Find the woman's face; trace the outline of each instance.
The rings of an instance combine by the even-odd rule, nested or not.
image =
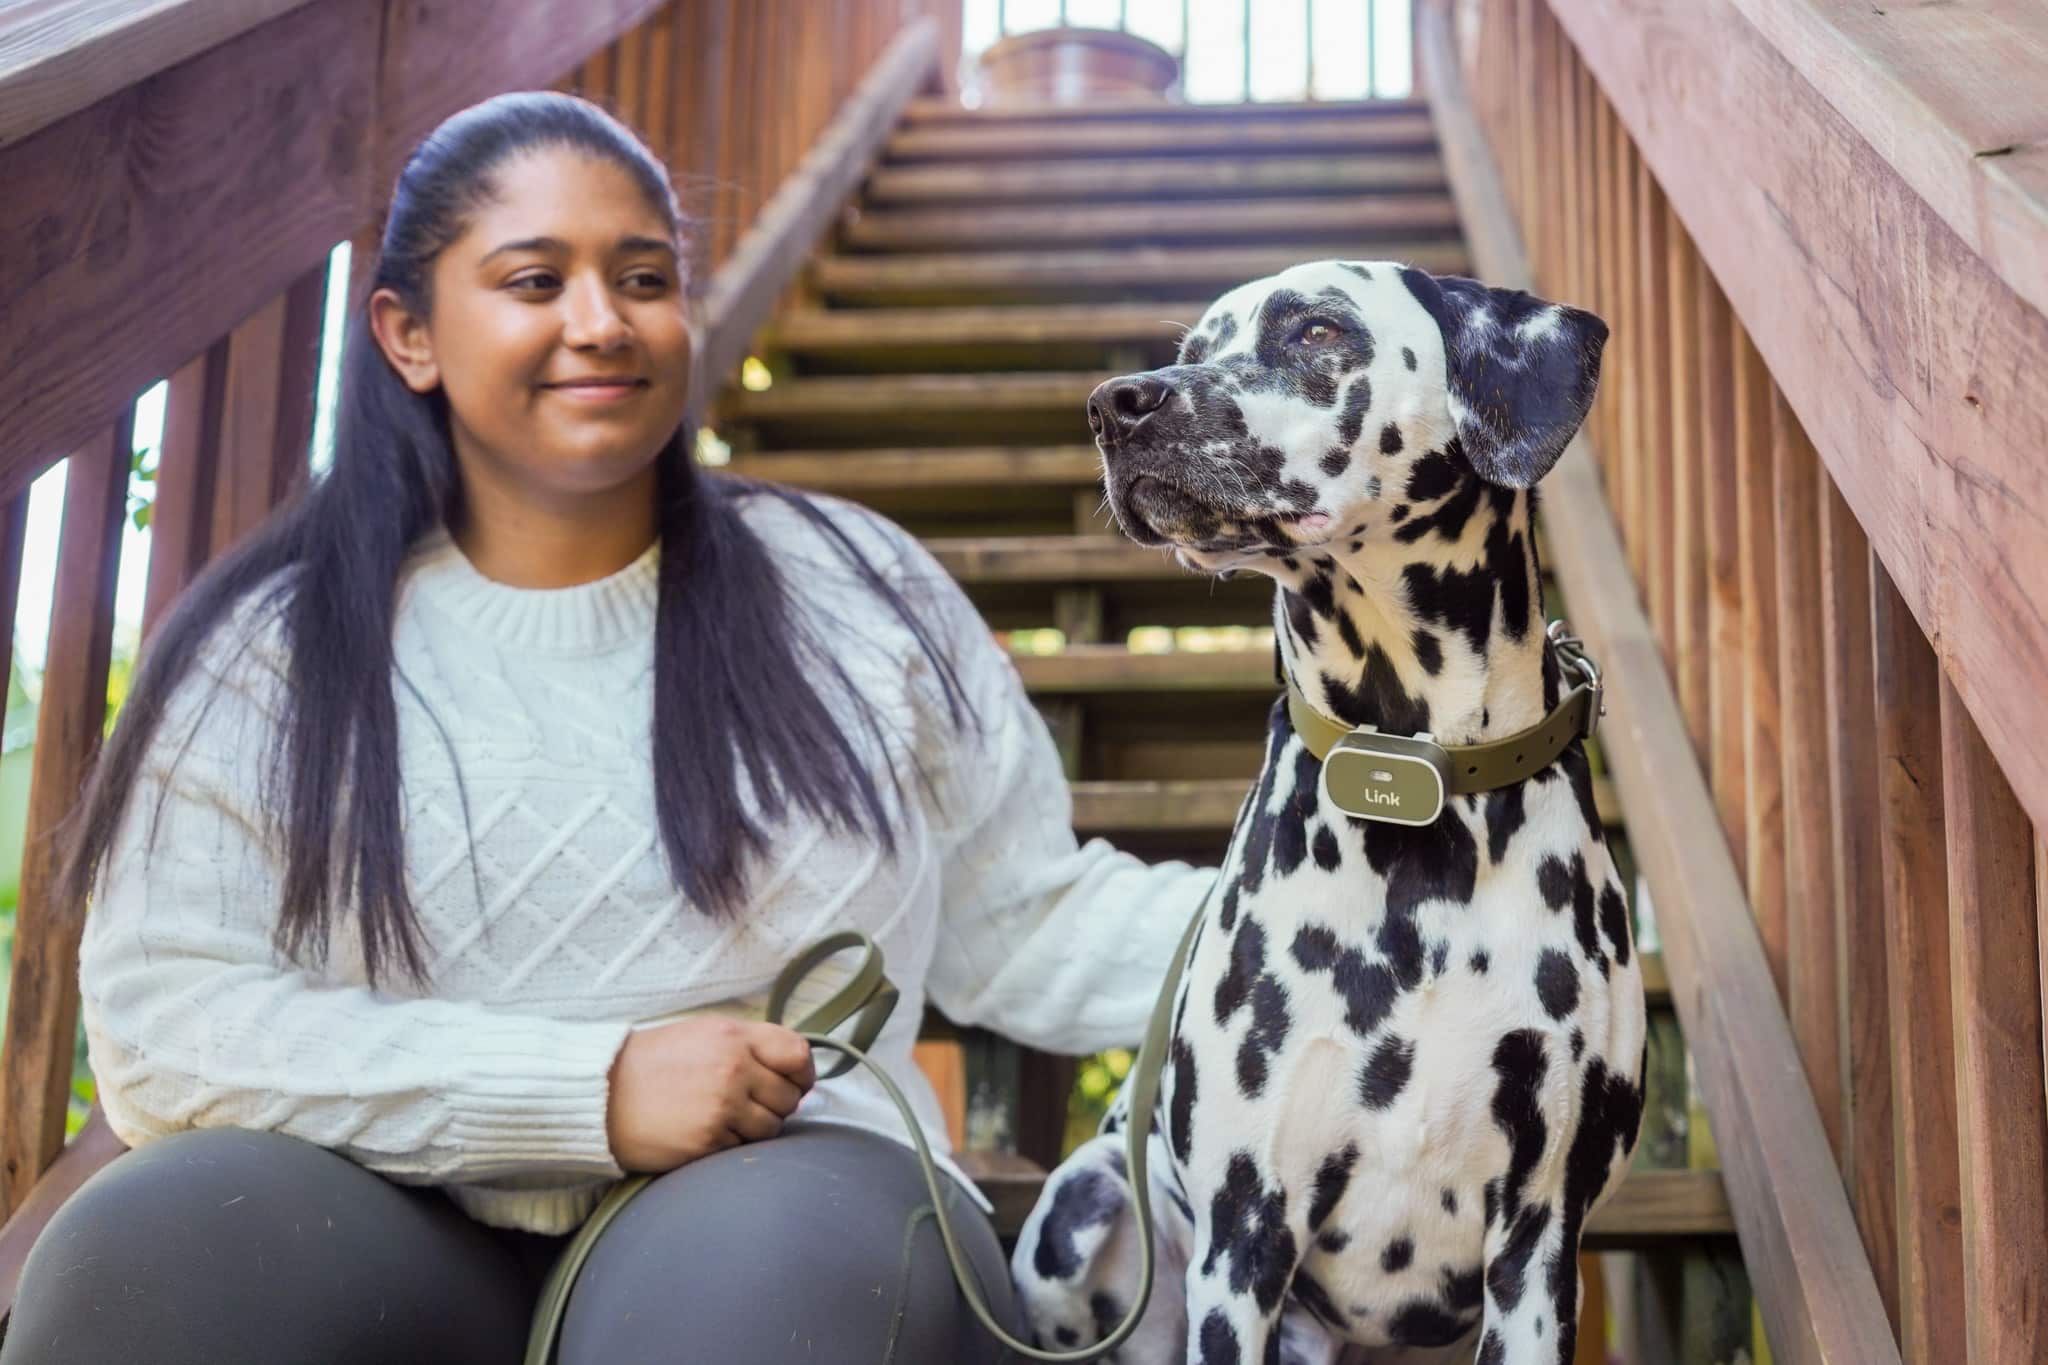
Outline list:
[[[519,155],[498,169],[496,196],[477,210],[467,229],[433,263],[431,318],[412,316],[386,291],[372,307],[380,342],[405,381],[417,392],[446,391],[454,447],[466,484],[484,481],[520,502],[553,502],[610,491],[651,473],[654,458],[680,424],[686,403],[690,348],[679,263],[668,224],[623,168],[579,152],[548,148]]]

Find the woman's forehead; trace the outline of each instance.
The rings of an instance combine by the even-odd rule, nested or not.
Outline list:
[[[650,201],[633,175],[616,163],[571,149],[545,148],[520,154],[508,160],[494,175],[494,191],[477,206],[464,237],[478,254],[492,252],[506,240],[545,240],[571,248],[611,250],[622,243],[647,249],[647,244],[670,246],[673,234],[661,211]]]

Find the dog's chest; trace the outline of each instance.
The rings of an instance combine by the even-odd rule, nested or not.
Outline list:
[[[1502,1106],[1541,1130],[1536,1155],[1568,1141],[1586,1068],[1615,1062],[1634,1076],[1642,1031],[1640,978],[1617,880],[1567,760],[1512,795],[1453,799],[1436,825],[1422,829],[1358,822],[1323,806],[1297,740],[1277,747],[1249,804],[1183,983],[1161,1109],[1181,1186],[1227,1242],[1256,1211],[1308,1207],[1297,1296],[1322,1296],[1356,1339],[1430,1340],[1477,1311],[1488,1196],[1513,1161],[1517,1135]]]

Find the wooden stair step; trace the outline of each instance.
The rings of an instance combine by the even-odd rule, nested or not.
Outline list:
[[[1207,587],[1211,578],[1181,567],[1166,549],[1143,547],[1120,536],[1076,535],[1066,536],[960,537],[927,540],[926,546],[955,579],[967,585],[1028,582],[1109,582],[1185,580]]]
[[[1071,783],[1076,831],[1088,835],[1128,831],[1229,832],[1251,777],[1245,779],[1227,778],[1180,780],[1131,779],[1123,780],[1082,780]],[[1610,777],[1594,778],[1595,805],[1604,828],[1621,828],[1626,820]]]
[[[939,164],[883,165],[870,176],[864,188],[865,201],[873,204],[975,200],[1046,202],[1059,200],[1222,199],[1272,195],[1353,194],[1425,190],[1442,192],[1448,185],[1442,161],[1433,150],[1338,156],[1252,156],[1179,161],[1163,158],[1114,158],[1085,161],[1038,160],[993,164]]]
[[[835,301],[858,304],[951,305],[1009,301],[1033,303],[1104,301],[1150,294],[1214,297],[1234,287],[1305,262],[1332,258],[1328,244],[1297,243],[1247,247],[1139,247],[1024,252],[926,253],[879,256],[823,256],[811,263],[811,284],[817,292]],[[1460,240],[1378,243],[1361,258],[1401,261],[1437,274],[1469,271],[1470,255]]]
[[[1089,394],[1115,371],[1066,372],[1035,373],[798,378],[762,390],[728,389],[718,403],[719,422],[763,426],[798,424],[831,428],[864,421],[888,427],[940,421],[949,430],[998,428],[1025,415],[1050,420],[1084,438],[1087,434],[1085,404]]]
[[[971,108],[949,98],[929,97],[910,101],[903,116],[907,126],[1016,126],[1034,124],[1068,127],[1131,122],[1170,125],[1228,122],[1233,124],[1280,122],[1336,116],[1357,119],[1395,118],[1429,113],[1426,100],[1378,99],[1358,101],[1279,101],[1233,104],[1168,104],[1139,100],[1103,100],[1080,104],[1023,103]]]
[[[1020,487],[1080,487],[1100,482],[1101,460],[1094,446],[1075,444],[1051,446],[921,447],[842,451],[780,451],[734,455],[728,467],[733,473],[857,499],[864,495],[918,488],[953,488],[989,492]]]
[[[1435,147],[1435,130],[1428,114],[1421,111],[1364,118],[1342,113],[1323,113],[1280,120],[1246,121],[1225,117],[1054,124],[1021,121],[943,124],[910,124],[887,142],[883,156],[894,162],[1011,158],[1061,158],[1222,155],[1277,152],[1354,152]]]
[[[1705,1238],[1732,1238],[1736,1229],[1721,1173],[1708,1170],[1630,1170],[1619,1188],[1588,1218],[1582,1247],[1589,1251],[1672,1249]],[[1012,1153],[962,1152],[955,1158],[996,1208],[993,1218],[999,1237],[1014,1238],[1037,1201],[1047,1174],[1027,1159]]]
[[[874,251],[1029,247],[1142,242],[1206,241],[1237,244],[1276,239],[1298,241],[1327,240],[1343,244],[1346,255],[1368,251],[1360,243],[1377,238],[1457,235],[1460,219],[1448,193],[1424,192],[1333,198],[1223,201],[1198,208],[1151,203],[1098,205],[876,210],[858,214],[841,229],[844,248]]]
[[[799,354],[878,353],[907,349],[955,349],[997,344],[1008,346],[1087,345],[1176,345],[1183,328],[1192,327],[1209,305],[1207,299],[1128,303],[835,310],[812,308],[791,311],[772,329],[767,340],[773,349]]]
[[[1060,653],[1044,655],[1016,654],[1012,656],[1028,691],[1037,694],[1090,694],[1144,692],[1226,691],[1277,694],[1272,649],[1203,651],[1181,650],[1159,654],[1136,653],[1120,645],[1071,645]]]

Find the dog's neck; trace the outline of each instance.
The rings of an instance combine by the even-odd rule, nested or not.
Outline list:
[[[1334,720],[1402,734],[1429,732],[1446,746],[1489,742],[1538,724],[1558,700],[1558,672],[1546,646],[1540,571],[1530,529],[1531,493],[1492,487],[1461,467],[1448,490],[1425,501],[1387,500],[1367,523],[1316,556],[1300,556],[1262,566],[1281,581],[1274,616],[1284,668],[1309,703]]]

